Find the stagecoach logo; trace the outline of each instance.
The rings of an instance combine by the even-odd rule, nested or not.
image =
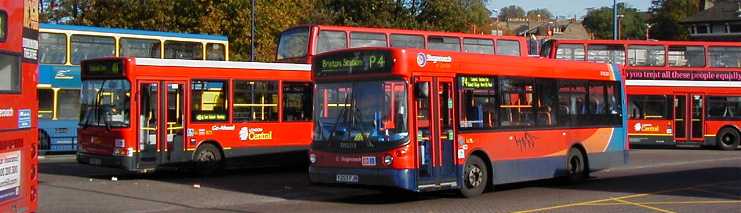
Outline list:
[[[420,53],[419,54],[418,52],[416,61],[420,67],[424,67],[429,62],[436,63],[441,62],[448,63],[452,62],[452,57],[448,56],[436,56],[428,54]]]
[[[425,54],[423,53],[418,53],[417,56],[416,60],[418,65],[421,67],[424,67],[426,65],[427,59]]]
[[[272,131],[268,131],[268,132],[264,131],[264,129],[260,128],[256,128],[242,127],[240,130],[239,134],[240,140],[245,141],[250,140],[248,141],[265,140],[271,140],[272,138]]]
[[[14,110],[13,108],[10,108],[6,109],[0,109],[0,118],[4,118],[11,117],[14,115]]]

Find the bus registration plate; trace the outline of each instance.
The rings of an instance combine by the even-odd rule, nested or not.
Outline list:
[[[337,175],[336,176],[336,180],[337,182],[352,183],[358,183],[359,180],[358,175],[353,175],[339,174]]]

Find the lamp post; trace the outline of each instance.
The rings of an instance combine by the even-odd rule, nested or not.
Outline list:
[[[655,25],[653,24],[646,23],[645,26],[646,24],[646,40],[650,40],[650,29]]]
[[[624,16],[623,14],[619,14],[618,16],[617,14],[617,39],[615,40],[620,40],[622,36],[622,27],[621,22]]]
[[[617,0],[613,0],[613,38],[614,40],[618,40],[618,32],[617,26],[618,28],[617,17],[618,10],[617,7]]]

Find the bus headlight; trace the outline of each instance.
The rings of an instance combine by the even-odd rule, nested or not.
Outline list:
[[[315,163],[317,162],[317,159],[315,154],[313,153],[312,152],[309,156],[310,163],[314,164]]]
[[[390,166],[393,162],[393,157],[390,155],[386,155],[384,158],[384,163],[386,166]]]

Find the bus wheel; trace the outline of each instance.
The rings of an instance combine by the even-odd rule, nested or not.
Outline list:
[[[477,156],[473,155],[468,158],[465,164],[463,178],[463,185],[460,190],[460,194],[465,197],[474,197],[480,195],[485,189],[488,183],[488,169],[482,159]]]
[[[571,148],[567,156],[567,163],[566,161],[567,170],[566,181],[569,183],[577,183],[585,180],[588,176],[586,160],[583,153],[579,149],[575,148]]]
[[[739,134],[735,129],[729,128],[723,128],[718,134],[717,138],[717,142],[718,148],[722,149],[723,150],[735,150],[739,145]]]
[[[44,151],[44,152],[50,149],[50,138],[48,134],[46,134],[46,132],[40,129],[38,131],[38,147],[39,151]]]
[[[211,144],[206,143],[201,145],[196,151],[194,156],[195,168],[197,174],[202,175],[210,175],[216,172],[220,168],[222,157],[221,153],[218,148]]]

